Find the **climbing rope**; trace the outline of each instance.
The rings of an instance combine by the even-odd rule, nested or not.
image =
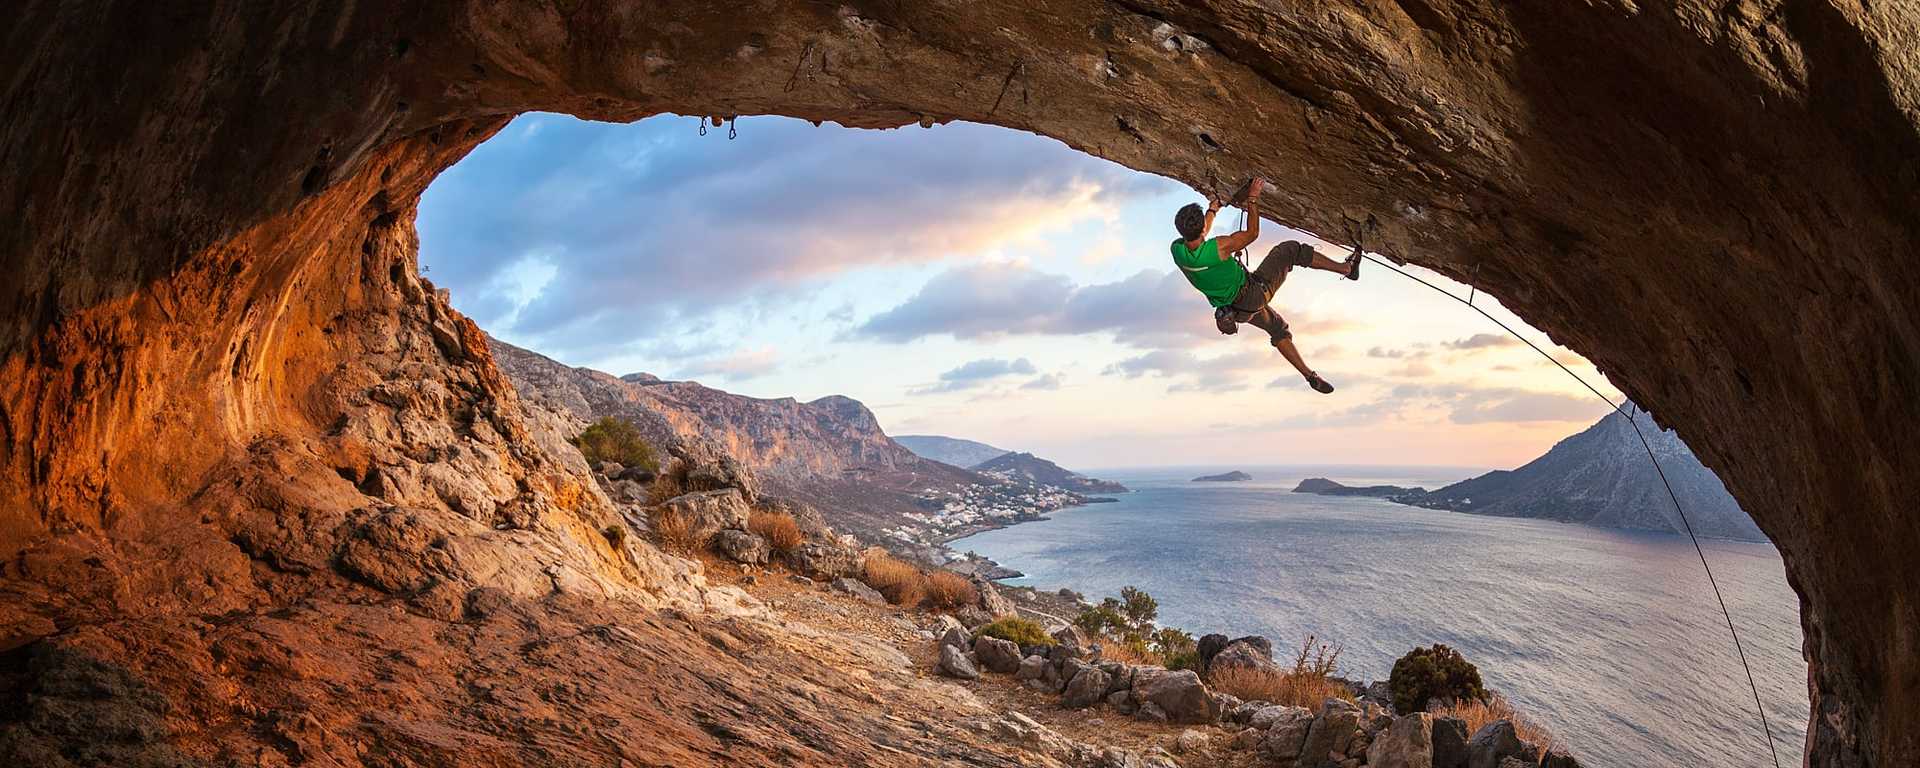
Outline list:
[[[1625,416],[1654,467],[1682,522],[1710,583],[1746,675],[1774,767],[1781,767],[1771,730],[1743,644],[1736,629],[1729,610],[1700,543],[1679,499],[1634,415],[1632,400],[1627,400],[1625,407],[1615,402],[1547,352],[1504,322],[1473,302],[1472,298],[1477,292],[1464,299],[1429,281],[1399,268],[1391,263],[1360,251],[1358,239],[1355,239],[1356,254],[1419,283],[1469,307],[1548,360],[1605,403],[1616,413]]]

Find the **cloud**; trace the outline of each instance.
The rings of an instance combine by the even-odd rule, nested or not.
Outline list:
[[[1450,421],[1457,424],[1564,422],[1592,422],[1605,413],[1607,406],[1592,398],[1577,395],[1510,388],[1481,388],[1456,384],[1431,385],[1403,384],[1391,389],[1390,397],[1403,400],[1427,400],[1448,408]]]
[[[1201,358],[1185,350],[1159,349],[1119,361],[1106,367],[1102,373],[1130,379],[1153,376],[1177,379],[1168,388],[1169,392],[1238,391],[1248,388],[1247,377],[1256,372],[1273,368],[1277,364],[1285,365],[1283,360],[1269,350],[1251,351],[1206,358]]]
[[[1510,336],[1487,333],[1479,333],[1466,338],[1442,343],[1445,348],[1456,350],[1473,350],[1514,346],[1521,345],[1520,341]]]
[[[1427,357],[1429,352],[1418,349],[1404,349],[1375,346],[1369,349],[1366,354],[1369,358],[1384,359],[1402,359],[1415,360]],[[1425,346],[1416,343],[1415,347]]]
[[[962,340],[987,339],[1021,335],[1078,335],[1106,333],[1119,343],[1143,349],[1185,348],[1220,338],[1209,308],[1176,271],[1147,269],[1113,282],[1077,285],[1067,276],[1045,273],[1018,264],[975,264],[951,268],[936,275],[911,297],[859,324],[849,336],[899,344],[941,334]],[[1296,333],[1328,332],[1346,324],[1288,311],[1288,321]],[[1243,326],[1243,331],[1259,337],[1258,330]]]
[[[610,354],[639,339],[680,335],[715,315],[785,304],[838,273],[872,265],[925,263],[974,254],[1087,219],[1105,217],[1124,200],[1165,189],[1170,184],[1070,150],[1031,134],[975,125],[889,131],[810,127],[806,122],[773,117],[745,119],[737,143],[716,135],[696,136],[689,118],[660,117],[629,125],[593,123],[555,115],[526,115],[438,178],[423,198],[418,223],[430,275],[484,328],[570,358]]]
[[[770,346],[752,350],[742,350],[726,356],[699,360],[679,368],[677,372],[678,377],[686,379],[697,379],[705,377],[719,377],[734,381],[742,381],[770,373],[778,367],[780,360],[778,353]]]
[[[1047,391],[1058,390],[1062,385],[1062,377],[1056,373],[1039,376],[1020,386],[1024,390]]]
[[[1016,375],[1030,375],[1038,372],[1034,365],[1026,358],[1010,360],[987,358],[968,362],[940,374],[938,383],[913,389],[912,394],[925,394],[960,391],[974,388],[999,378]]]

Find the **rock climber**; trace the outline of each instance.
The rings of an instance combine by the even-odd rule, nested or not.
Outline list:
[[[1269,333],[1272,344],[1303,377],[1311,388],[1322,393],[1333,393],[1334,387],[1306,365],[1294,343],[1287,322],[1268,304],[1293,267],[1300,266],[1338,273],[1357,281],[1361,259],[1359,246],[1344,263],[1319,254],[1308,244],[1290,240],[1274,246],[1251,273],[1233,255],[1247,248],[1258,238],[1260,222],[1258,199],[1266,183],[1255,177],[1235,200],[1246,213],[1247,228],[1222,237],[1207,238],[1222,202],[1212,198],[1204,213],[1198,204],[1187,204],[1176,213],[1174,224],[1180,236],[1171,243],[1172,258],[1190,283],[1214,305],[1216,325],[1223,334],[1236,334],[1238,323],[1249,323]]]

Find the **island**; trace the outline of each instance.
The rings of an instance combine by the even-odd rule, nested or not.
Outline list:
[[[1193,478],[1191,482],[1227,482],[1248,481],[1253,479],[1252,476],[1242,471],[1231,471],[1226,473],[1211,475],[1207,475]]]
[[[1306,493],[1329,496],[1350,496],[1379,498],[1408,503],[1413,499],[1426,495],[1428,491],[1421,487],[1405,487],[1389,485],[1357,486],[1350,486],[1325,478],[1316,477],[1303,480],[1293,489],[1293,493]]]

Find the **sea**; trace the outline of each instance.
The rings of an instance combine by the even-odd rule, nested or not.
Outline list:
[[[1283,663],[1307,637],[1339,645],[1342,675],[1361,681],[1386,680],[1394,660],[1413,647],[1444,642],[1478,665],[1486,683],[1542,723],[1587,766],[1772,766],[1751,690],[1701,561],[1685,535],[1481,516],[1403,506],[1380,500],[1291,493],[1303,477],[1326,477],[1350,485],[1441,486],[1480,473],[1468,468],[1327,466],[1108,469],[1089,473],[1133,488],[1116,502],[1057,511],[1047,518],[952,541],[957,551],[973,551],[1026,574],[1007,583],[1076,590],[1093,602],[1130,584],[1150,592],[1159,604],[1159,623],[1193,632],[1268,636]],[[1797,598],[1788,586],[1778,551],[1767,543],[1701,540],[1746,651],[1782,765],[1800,765],[1809,706]],[[1191,478],[1234,469],[1254,475],[1248,482],[1190,482]]]

